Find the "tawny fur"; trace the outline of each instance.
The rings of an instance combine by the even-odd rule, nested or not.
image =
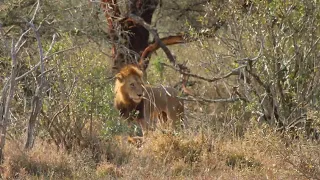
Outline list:
[[[157,122],[171,122],[173,129],[177,124],[181,124],[183,120],[184,106],[183,101],[177,98],[178,92],[174,88],[166,87],[157,87],[145,86],[143,82],[143,75],[142,71],[138,68],[132,65],[128,65],[123,68],[120,71],[116,76],[115,89],[115,97],[114,102],[116,109],[120,111],[121,116],[127,119],[137,121],[141,126],[144,136],[148,131],[148,130],[156,128]],[[132,117],[131,115],[133,111],[138,111],[138,117]]]

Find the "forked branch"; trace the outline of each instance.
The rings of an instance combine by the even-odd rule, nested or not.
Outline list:
[[[132,14],[129,14],[128,17],[129,18],[137,24],[141,25],[142,26],[150,32],[154,38],[157,45],[159,45],[161,48],[165,53],[170,62],[175,66],[177,65],[174,57],[170,51],[164,43],[160,39],[156,29],[152,27],[147,23],[140,17],[136,15]],[[142,67],[141,65],[143,64],[140,64],[141,68]]]

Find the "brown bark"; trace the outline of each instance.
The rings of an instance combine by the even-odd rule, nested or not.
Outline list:
[[[119,8],[117,5],[117,0],[102,0],[101,5],[106,17],[108,25],[108,31],[110,38],[113,43],[112,52],[114,67],[112,68],[117,71],[127,64],[137,64],[140,55],[148,45],[149,31],[145,29],[141,24],[137,24],[129,19],[125,19],[121,21],[116,21],[121,16]],[[155,10],[159,2],[158,0],[130,0],[129,5],[130,3],[128,14],[134,14],[141,17],[146,23],[151,24],[152,17]],[[121,35],[119,37],[115,32],[116,27],[122,31]],[[125,44],[119,44],[116,42],[120,39],[125,39]]]
[[[131,0],[127,3],[129,6],[127,12],[121,14],[119,7],[116,0],[101,0],[101,7],[107,20],[109,37],[112,43],[113,68],[116,72],[124,66],[128,64],[135,64],[140,66],[144,70],[146,70],[149,64],[149,58],[153,52],[160,48],[164,50],[170,62],[175,65],[175,60],[170,56],[169,49],[165,46],[176,44],[190,42],[197,39],[193,37],[188,37],[182,33],[174,36],[165,37],[160,39],[156,29],[150,27],[153,15],[157,7],[162,2],[159,0]],[[222,27],[225,22],[218,19],[211,27],[212,31],[205,33],[199,33],[208,37],[212,37],[215,31],[221,27]],[[151,43],[148,42],[150,33],[155,40]],[[116,35],[120,33],[120,35]]]

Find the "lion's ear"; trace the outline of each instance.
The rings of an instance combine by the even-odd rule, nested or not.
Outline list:
[[[138,70],[140,71],[137,71],[138,77],[139,75],[142,79],[143,75],[144,75],[142,70]]]
[[[124,78],[122,74],[120,73],[119,73],[115,75],[115,78],[121,82],[122,82]]]

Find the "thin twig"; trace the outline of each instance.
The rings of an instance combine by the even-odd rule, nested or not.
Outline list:
[[[232,75],[239,75],[239,69],[246,67],[248,65],[244,65],[240,66],[239,67],[232,70],[231,71],[231,72],[221,77],[208,78],[204,77],[194,74],[179,70],[181,69],[179,68],[177,68],[172,66],[165,63],[162,63],[161,61],[161,65],[163,65],[172,69],[179,72],[184,75],[185,75],[199,79],[209,82],[214,82],[218,80],[224,79],[230,77]]]
[[[46,58],[52,49],[56,41],[56,34],[53,34],[52,41],[47,52],[46,53],[44,57],[44,60]]]
[[[66,104],[60,111],[56,112],[52,118],[51,118],[48,128],[50,130],[54,120],[55,120],[57,116],[63,112],[69,105],[70,104]]]
[[[24,40],[19,46],[16,50],[17,54],[20,50],[22,46],[23,48],[23,46],[26,42],[26,40]]]
[[[30,21],[31,24],[33,24],[33,22],[40,7],[40,2],[41,1],[37,0],[37,3],[36,8],[33,15],[31,20]]]
[[[6,128],[8,119],[9,117],[10,104],[14,94],[16,82],[15,83],[15,78],[17,71],[16,73],[17,68],[16,51],[14,44],[14,42],[12,39],[12,46],[11,53],[12,65],[10,81],[9,87],[10,85],[8,96],[6,101],[4,113],[3,128]]]
[[[40,39],[40,35],[38,31],[35,27],[33,23],[32,22],[32,21],[27,23],[33,30],[35,34],[38,44],[39,53],[40,63],[41,78],[40,79],[40,85],[41,87],[45,80],[44,77],[44,60],[43,51],[42,44]]]
[[[20,76],[16,78],[16,81],[18,81],[22,79],[37,69],[41,64],[40,60],[37,64],[28,71]],[[44,57],[44,60],[46,60],[50,58],[55,55],[68,51],[72,50],[79,47],[80,46],[76,46],[63,50],[53,53],[48,56]]]
[[[22,34],[21,35],[18,40],[16,44],[15,45],[15,49],[19,49],[20,48],[20,42],[21,42],[23,37],[30,31],[30,28],[29,28]],[[19,48],[18,47],[19,45]]]
[[[224,102],[227,103],[232,103],[240,100],[244,101],[248,102],[246,101],[249,101],[244,98],[240,97],[231,98],[221,99],[210,99],[199,97],[182,97],[178,96],[176,97],[185,101],[195,101],[199,102],[214,103]]]

